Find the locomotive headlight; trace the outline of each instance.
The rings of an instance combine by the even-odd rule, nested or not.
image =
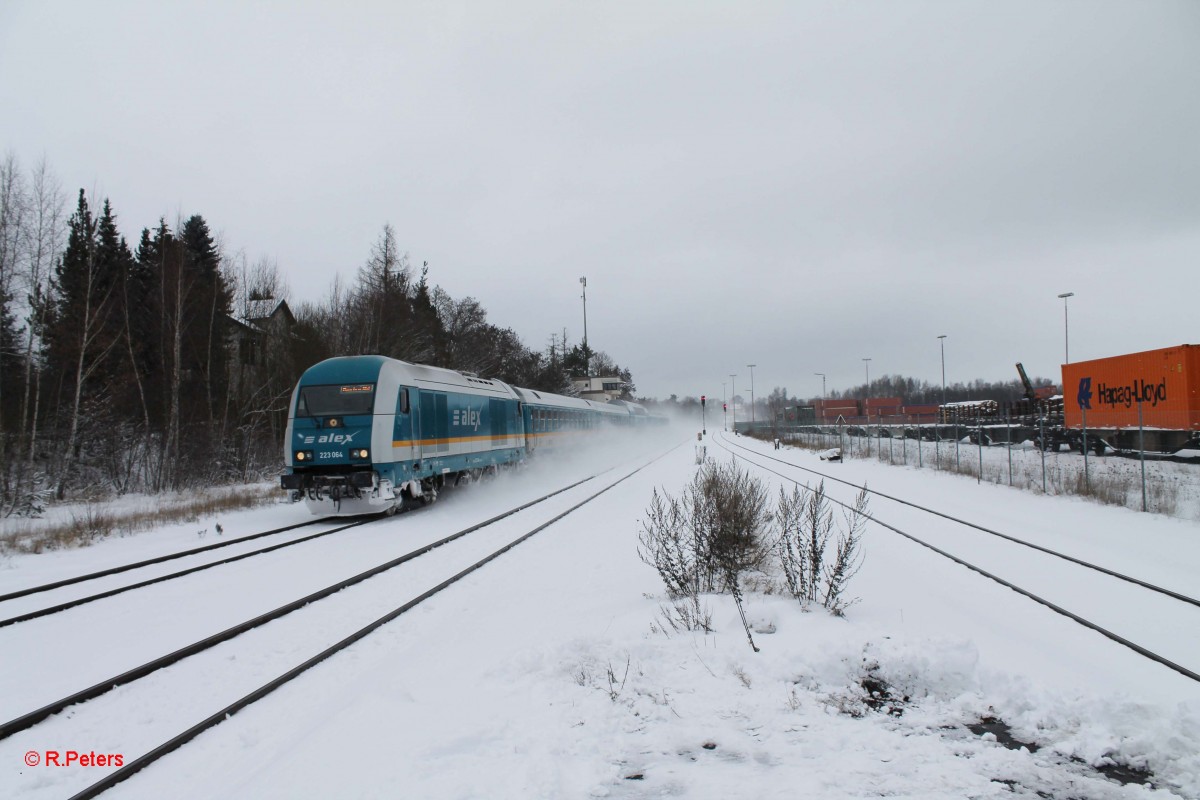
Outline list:
[[[314,460],[313,451],[305,451],[295,451],[295,462],[310,462]]]
[[[349,453],[350,458],[364,460],[369,459],[370,453],[368,449],[365,448],[357,449],[351,449]]]

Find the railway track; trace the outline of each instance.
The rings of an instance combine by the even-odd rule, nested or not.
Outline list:
[[[391,516],[373,515],[342,524],[337,517],[325,517],[235,538],[225,541],[134,562],[18,590],[0,596],[0,628],[36,619],[138,589],[162,583],[312,541],[353,528],[374,523],[387,523]],[[323,524],[335,524],[332,528],[297,538],[206,562],[177,571],[158,575],[84,595],[77,596],[64,601],[17,613],[3,610],[3,604],[7,602],[161,564],[175,560],[203,554],[213,550],[291,532],[298,529]]]
[[[329,522],[331,518],[320,518],[226,540],[208,545],[183,550],[75,576],[0,594],[0,602],[11,600],[101,578],[211,551],[310,526]]]
[[[1200,600],[1189,596],[1066,554],[955,516],[885,493],[809,468],[753,450],[724,438],[723,444],[760,458],[776,462],[858,490],[866,489],[871,495],[892,501],[1013,543],[1078,565],[1194,606],[1200,607]]]
[[[793,483],[801,483],[797,479],[763,463],[772,462],[819,477],[823,480],[847,486],[857,491],[865,488],[870,495],[889,500],[960,527],[975,531],[1046,557],[1063,560],[1079,567],[1163,598],[1192,607],[1200,608],[1200,600],[1186,595],[1049,548],[1044,547],[961,518],[806,467],[757,451],[717,434],[714,442],[735,457]],[[1200,682],[1200,672],[1166,657],[1106,627],[1009,580],[882,519],[877,512],[872,512],[867,518],[878,525],[908,540],[1006,587],[1135,652],[1190,679]],[[831,501],[848,508],[846,504],[829,495]]]
[[[0,725],[0,740],[29,727],[75,704],[93,699],[117,687],[122,686],[282,617],[315,602],[416,558],[435,549],[572,489],[595,478],[590,476],[488,519],[331,584],[278,607],[128,670],[106,678],[89,687],[61,698]],[[222,561],[127,587],[138,588],[229,561]],[[336,528],[329,533],[373,521],[369,519]],[[248,557],[265,551],[243,554]],[[389,518],[374,518],[382,522]]]
[[[309,641],[323,635],[325,643],[336,637],[336,643],[320,651],[161,744],[81,792],[76,797],[93,797],[124,779],[302,673],[334,655],[592,501],[663,456],[665,452],[578,500],[574,494],[563,499],[571,504],[559,512],[560,504],[542,514],[542,521],[509,538],[496,547],[496,539],[522,518],[516,515],[592,480],[592,476],[409,552],[279,608],[59,700],[0,726],[0,737],[6,749],[20,748],[18,741],[30,735],[22,732],[90,697],[100,697],[113,688],[157,673],[151,693],[170,698],[188,690],[183,672],[193,675],[214,669],[213,661],[255,661],[256,655],[218,653],[213,648],[254,629],[267,652],[274,646],[268,642],[288,641],[291,650],[315,650],[294,643],[295,631],[304,630]],[[436,551],[444,554],[427,571],[451,576],[415,596],[411,584],[423,576],[414,575],[415,566],[395,569]],[[371,618],[366,609],[378,610],[379,603],[394,604],[397,593],[411,598],[346,635],[345,630],[353,619]],[[464,545],[443,550],[442,546],[477,532],[488,535],[475,546]],[[98,701],[105,707],[96,713],[105,714],[122,702],[110,695]],[[182,687],[159,671],[169,666],[181,672]],[[91,706],[72,709],[71,715],[86,715]],[[276,626],[264,626],[275,619],[285,626],[272,633]],[[346,604],[357,606],[355,615],[344,613]],[[195,700],[192,705],[203,704],[204,697]],[[367,580],[378,577],[384,584]],[[151,699],[142,706],[159,702]],[[361,602],[369,594],[371,602]],[[198,655],[211,650],[213,655]]]
[[[315,540],[378,520],[373,518],[362,519],[298,538],[207,562],[181,570],[156,576],[81,596],[62,602],[0,619],[0,628],[46,616],[130,591],[165,582],[210,569]],[[205,552],[210,548],[236,544],[317,524],[329,523],[330,519],[326,518],[246,536],[232,542],[218,544],[160,557],[27,589],[7,596],[14,599],[85,582]]]

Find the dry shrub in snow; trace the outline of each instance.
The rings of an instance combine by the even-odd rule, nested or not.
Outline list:
[[[124,536],[183,521],[193,521],[227,512],[272,503],[278,500],[278,486],[259,484],[241,487],[236,491],[219,490],[207,493],[189,493],[176,496],[158,495],[150,498],[151,506],[126,508],[91,502],[59,521],[41,521],[26,520],[7,528],[0,528],[0,555],[10,552],[31,553],[88,546],[113,535]]]
[[[639,555],[644,562],[656,568],[667,589],[673,605],[662,608],[669,627],[691,630],[710,630],[709,616],[701,607],[699,597],[703,593],[726,592],[732,594],[745,623],[739,577],[746,570],[764,568],[771,551],[769,536],[772,521],[765,490],[760,482],[733,463],[721,465],[705,461],[679,500],[655,491],[639,536]],[[747,624],[746,630],[751,646],[756,649]]]
[[[867,506],[867,491],[861,491],[854,505],[843,516],[845,524],[838,528],[822,483],[816,490],[798,486],[791,494],[782,493],[774,513],[769,509],[763,484],[733,463],[722,464],[704,463],[679,500],[656,490],[639,535],[639,557],[658,571],[672,603],[662,606],[663,630],[711,630],[711,615],[701,606],[700,595],[719,591],[733,596],[751,647],[757,651],[743,608],[743,574],[769,571],[774,560],[788,589],[806,608],[816,602],[839,616],[855,601],[846,599],[845,588],[861,564],[861,544]]]
[[[771,521],[765,490],[760,482],[733,464],[719,465],[706,461],[679,499],[655,491],[639,536],[639,554],[643,561],[657,569],[671,598],[690,598],[704,593],[730,591],[729,579],[748,569],[759,569],[766,565],[770,552],[769,536]]]
[[[789,592],[806,607],[816,602],[838,616],[856,601],[845,598],[846,585],[862,564],[861,544],[868,506],[867,491],[865,487],[857,495],[854,505],[843,512],[844,527],[836,531],[836,545],[832,554],[827,552],[835,533],[835,518],[822,481],[815,490],[805,486],[796,486],[790,494],[781,490],[775,517],[779,530],[776,548],[782,573]]]

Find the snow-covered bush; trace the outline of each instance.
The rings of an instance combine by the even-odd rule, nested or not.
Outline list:
[[[739,577],[744,571],[764,568],[771,551],[772,520],[765,489],[759,481],[732,463],[721,465],[706,461],[679,498],[655,491],[639,536],[639,555],[644,562],[656,568],[673,603],[663,611],[671,628],[708,629],[708,616],[701,607],[700,594],[725,591],[732,594],[740,610],[742,599]]]
[[[678,499],[656,489],[639,535],[639,557],[658,571],[672,603],[662,606],[663,630],[711,630],[711,617],[701,605],[700,595],[714,592],[730,594],[735,601],[751,646],[757,651],[743,608],[743,576],[747,573],[781,575],[788,592],[806,608],[815,603],[840,616],[855,601],[846,597],[847,584],[862,562],[861,544],[868,502],[865,488],[843,514],[844,525],[838,527],[822,482],[815,490],[802,486],[781,495],[776,510],[769,510],[763,483],[731,462],[722,465],[705,463]]]
[[[845,598],[846,585],[862,564],[861,544],[868,505],[868,494],[865,486],[857,495],[854,505],[843,512],[844,526],[837,530],[836,547],[831,557],[827,558],[827,549],[835,534],[835,518],[822,481],[815,490],[798,484],[789,495],[781,489],[774,520],[779,530],[775,548],[788,591],[805,607],[817,602],[836,615],[840,615],[857,600]]]
[[[770,553],[771,514],[768,508],[766,492],[761,483],[733,463],[721,465],[709,462],[702,466],[679,499],[655,491],[639,536],[639,554],[643,561],[657,569],[671,598],[693,597],[703,593],[730,591],[730,578],[748,569],[759,569],[765,565]]]

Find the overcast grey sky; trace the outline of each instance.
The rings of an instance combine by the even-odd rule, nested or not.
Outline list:
[[[494,324],[513,328],[535,349],[565,327],[575,342],[583,335],[578,277],[588,276],[588,341],[631,369],[641,395],[718,395],[731,372],[746,390],[752,362],[759,396],[780,385],[801,396],[819,396],[822,371],[831,389],[862,382],[868,356],[872,376],[900,373],[940,383],[939,334],[946,334],[947,380],[1015,378],[1014,361],[1057,381],[1064,348],[1063,292],[1069,292],[1072,361],[1200,341],[1200,2],[1112,2],[454,3],[56,2],[4,0],[0,4],[0,148],[31,164],[44,155],[71,195],[80,187],[110,198],[130,241],[161,216],[201,213],[230,249],[277,260],[297,301],[322,298],[336,273],[351,278],[388,222],[403,249],[454,297],[476,296]]]

